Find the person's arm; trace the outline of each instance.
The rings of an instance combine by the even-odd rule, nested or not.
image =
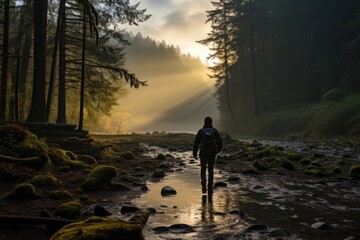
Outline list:
[[[193,146],[193,155],[195,159],[197,159],[197,155],[199,146],[201,142],[201,129],[200,129],[197,134],[195,138],[195,140]]]
[[[217,146],[217,153],[218,153],[222,150],[223,144],[222,139],[220,135],[220,134],[216,128],[215,131],[215,135]]]

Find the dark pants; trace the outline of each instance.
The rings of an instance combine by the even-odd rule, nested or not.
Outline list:
[[[214,169],[215,160],[216,154],[216,149],[209,150],[205,150],[207,151],[201,149],[200,152],[201,173],[201,183],[203,191],[206,191],[206,166],[208,169],[208,191],[211,192],[212,192],[213,185]]]

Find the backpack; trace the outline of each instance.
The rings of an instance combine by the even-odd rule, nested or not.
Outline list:
[[[202,131],[202,139],[201,144],[202,148],[207,148],[205,149],[212,148],[217,148],[215,133],[215,132],[214,128],[203,128]]]

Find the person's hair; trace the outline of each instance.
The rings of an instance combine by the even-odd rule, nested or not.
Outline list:
[[[205,116],[204,123],[206,125],[212,125],[212,118],[208,116],[206,118]]]

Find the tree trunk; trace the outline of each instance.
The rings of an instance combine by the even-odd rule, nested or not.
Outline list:
[[[57,123],[60,124],[66,124],[66,109],[65,76],[66,70],[65,49],[65,31],[66,25],[65,4],[66,0],[62,0],[61,3],[61,18],[59,42],[59,77],[58,98],[58,110]]]
[[[47,25],[47,12],[48,2],[43,0],[34,0],[34,27],[35,25],[34,34],[34,64],[33,85],[32,98],[30,112],[27,121],[34,122],[46,122],[46,104],[45,100],[46,82],[46,47]]]
[[[8,45],[9,35],[9,8],[10,2],[9,0],[5,0],[4,5],[4,17],[3,22],[4,20],[3,33],[3,43],[2,74],[1,85],[0,112],[0,120],[6,120],[7,95],[8,73],[8,51],[9,43]]]
[[[63,6],[64,8],[63,4],[60,4],[58,15],[56,32],[55,35],[55,40],[52,58],[52,62],[50,76],[48,92],[47,99],[47,116],[48,122],[50,116],[52,104],[53,95],[53,91],[55,79],[55,71],[57,60],[57,56],[59,41],[59,35],[61,27],[61,17]]]
[[[85,65],[86,41],[86,4],[84,1],[83,8],[83,30],[82,49],[82,62],[81,77],[80,96],[80,108],[79,119],[78,130],[83,130],[83,119],[84,103],[84,99],[85,79]]]
[[[253,99],[254,113],[255,117],[258,117],[259,116],[258,109],[258,104],[257,89],[257,85],[256,66],[255,47],[255,38],[254,34],[253,17],[254,17],[253,12],[253,0],[250,0],[250,39],[250,49],[251,53],[252,73],[252,77]]]
[[[26,88],[27,76],[28,72],[30,55],[31,54],[32,40],[31,31],[27,31],[26,34],[24,44],[22,51],[22,55],[20,72],[19,79],[19,98],[21,98],[21,105],[19,113],[20,117],[19,115],[20,120],[24,120],[26,115],[27,109],[26,111],[27,104]]]
[[[236,126],[237,122],[236,117],[235,117],[233,109],[231,105],[230,90],[230,81],[229,67],[228,60],[229,56],[228,51],[228,40],[227,21],[227,10],[225,1],[223,6],[224,28],[224,64],[225,78],[224,85],[225,83],[226,95],[226,99],[229,112],[231,117],[235,124]]]

